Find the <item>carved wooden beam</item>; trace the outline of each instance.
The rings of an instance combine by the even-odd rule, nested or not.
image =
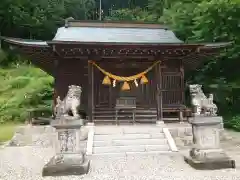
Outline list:
[[[144,48],[135,48],[137,47],[127,48],[112,47],[104,48],[94,48],[88,47],[90,48],[81,47],[61,46],[56,46],[55,49],[57,54],[62,57],[69,58],[86,56],[95,57],[93,56],[116,57],[140,57],[138,56],[145,57],[151,57],[149,56],[156,57],[175,57],[177,58],[186,56],[194,52],[195,52],[195,48],[160,48],[162,49],[154,47]]]

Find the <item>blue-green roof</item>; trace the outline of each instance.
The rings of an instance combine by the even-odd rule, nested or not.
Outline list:
[[[58,30],[55,37],[54,37],[53,41],[60,41],[83,42],[91,42],[114,43],[154,43],[161,44],[172,43],[183,43],[183,41],[179,40],[171,30],[153,28],[155,29],[147,28],[122,28],[116,27],[118,28],[112,27],[62,27],[58,29]]]

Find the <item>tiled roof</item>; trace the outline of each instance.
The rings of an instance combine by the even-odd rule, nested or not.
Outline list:
[[[180,43],[184,43],[180,40],[179,40],[171,30],[164,29],[150,28],[136,28],[114,27],[62,27],[58,29],[58,30],[55,37],[54,37],[53,41],[60,41],[83,42],[91,42],[114,43],[144,43],[148,44],[152,43],[157,44]]]

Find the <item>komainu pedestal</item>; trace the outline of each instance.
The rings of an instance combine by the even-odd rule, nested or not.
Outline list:
[[[189,156],[185,156],[184,158],[186,162],[196,169],[214,169],[231,168],[235,168],[235,161],[228,157],[224,151],[224,150],[220,148],[220,143],[219,126],[222,122],[222,117],[218,116],[197,116],[193,118],[193,119],[190,123],[192,124],[193,136],[193,146],[191,150],[190,151]]]
[[[50,159],[50,161],[44,166],[42,174],[44,176],[52,176],[75,175],[80,175],[88,173],[89,167],[89,160],[87,160],[84,154],[80,148],[80,141],[79,136],[80,128],[83,124],[83,120],[74,118],[72,117],[66,117],[62,116],[61,118],[51,121],[51,125],[56,128],[57,134],[55,145],[56,155]]]

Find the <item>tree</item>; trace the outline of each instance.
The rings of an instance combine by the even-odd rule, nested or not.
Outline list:
[[[148,22],[152,22],[157,18],[153,15],[152,15],[145,10],[144,10],[140,8],[137,8],[133,9],[125,9],[113,10],[110,16],[105,17],[105,20],[124,21],[137,21]]]
[[[233,46],[221,52],[221,56],[211,60],[207,63],[203,65],[200,71],[194,73],[189,76],[190,81],[204,84],[206,88],[212,88],[216,96],[217,102],[223,114],[230,113],[240,113],[237,105],[240,101],[239,95],[240,93],[240,80],[239,76],[240,56],[240,34],[239,30],[240,8],[240,0],[209,0],[211,1],[204,0],[200,2],[188,3],[177,2],[169,9],[165,9],[162,18],[161,16],[161,21],[171,26],[180,38],[187,41],[202,42],[233,42]]]
[[[160,23],[161,22],[164,24],[169,25],[179,38],[183,40],[188,40],[188,38],[193,36],[192,28],[194,21],[193,23],[193,19],[195,16],[195,8],[197,7],[197,3],[193,2],[192,3],[176,2],[169,9],[165,9],[163,12],[163,14],[160,19]]]
[[[240,16],[240,0],[211,0],[210,2],[204,1],[198,5],[198,7],[196,10],[196,15],[194,19],[193,30],[194,34],[192,38],[200,41],[201,42],[205,41],[212,42],[233,42],[233,44],[227,51],[223,51],[218,61],[213,61],[202,73],[207,77],[213,80],[209,82],[205,79],[208,84],[212,84],[215,83],[215,85],[219,100],[222,103],[223,107],[222,109],[227,109],[228,113],[239,113],[238,105],[240,102],[240,79],[239,75],[240,59],[240,34],[239,30],[240,26],[239,22]],[[222,96],[224,92],[226,96]],[[228,108],[230,104],[231,110]]]
[[[169,0],[149,0],[148,5],[149,10],[154,14],[159,17],[161,17],[163,13],[164,7],[165,9],[168,5],[169,7]]]
[[[42,1],[36,0],[1,0],[0,13],[0,31],[3,36],[12,36],[26,38],[43,39],[47,39],[52,38],[56,30],[59,25],[64,23],[64,19],[69,17],[73,17],[77,19],[88,19],[88,13],[91,9],[95,8],[95,0],[40,0]]]

